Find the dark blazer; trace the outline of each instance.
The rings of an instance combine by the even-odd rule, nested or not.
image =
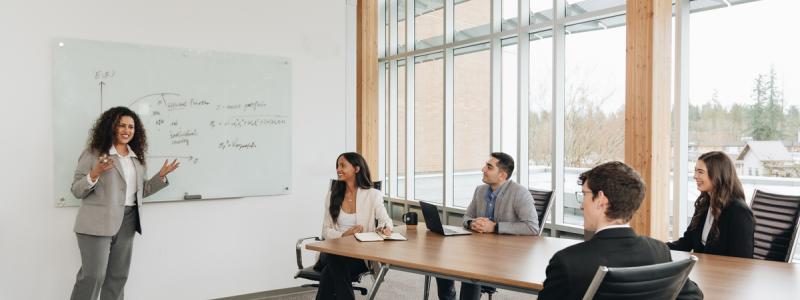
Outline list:
[[[609,228],[601,231],[594,235],[591,240],[574,245],[557,252],[551,259],[546,270],[547,277],[544,283],[544,287],[538,296],[538,300],[557,299],[582,299],[599,266],[618,267],[628,267],[648,265],[672,261],[669,249],[663,242],[647,237],[638,236],[631,228]],[[703,294],[693,281],[687,280],[683,287],[678,299],[703,299]]]
[[[752,212],[743,199],[735,199],[727,204],[723,209],[718,219],[719,236],[715,239],[709,234],[707,242],[705,246],[701,243],[701,236],[704,228],[707,211],[697,216],[700,218],[700,225],[694,229],[688,229],[680,239],[676,241],[668,243],[669,249],[684,251],[693,251],[697,253],[705,253],[719,255],[749,258],[753,258],[755,220]]]

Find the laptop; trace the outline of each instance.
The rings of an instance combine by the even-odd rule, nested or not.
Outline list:
[[[435,205],[421,201],[418,203],[420,203],[423,214],[424,219],[427,227],[430,231],[441,234],[445,236],[460,235],[468,235],[472,233],[472,232],[463,228],[459,226],[442,225],[437,207]]]

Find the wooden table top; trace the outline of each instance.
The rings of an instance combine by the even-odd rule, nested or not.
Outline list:
[[[549,260],[555,252],[581,241],[576,240],[545,237],[478,234],[445,237],[428,231],[423,223],[421,226],[409,226],[408,230],[397,230],[407,237],[408,241],[359,242],[353,236],[307,244],[306,249],[380,262],[421,271],[438,273],[534,290],[541,290]],[[800,299],[800,264],[796,264],[702,254],[693,254],[699,258],[689,277],[697,282],[707,299]],[[673,260],[686,259],[690,253],[672,250]]]
[[[712,300],[717,299],[765,299],[769,300],[790,299],[800,299],[800,264],[731,257],[697,253],[690,253],[678,251],[672,251],[673,260],[685,259],[691,254],[695,255],[698,259],[689,276],[691,280],[695,281],[703,292],[706,299]]]
[[[406,230],[397,230],[407,237],[407,241],[359,242],[353,236],[307,244],[306,249],[339,255],[370,260],[427,272],[432,272],[513,286],[533,290],[541,290],[550,257],[558,251],[581,241],[546,237],[479,234],[446,237],[428,231],[424,224]]]

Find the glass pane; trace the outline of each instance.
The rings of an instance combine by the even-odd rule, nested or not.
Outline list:
[[[512,38],[503,40],[503,44],[501,56],[502,63],[501,72],[501,151],[511,155],[517,162],[517,135],[518,91],[517,86],[518,74],[518,68],[517,64],[518,58],[518,48],[516,42],[517,38]]]
[[[468,0],[460,2],[456,1],[454,8],[454,23],[455,41],[458,41],[486,35],[490,33],[491,5],[491,0]]]
[[[384,9],[385,14],[384,33],[384,44],[385,53],[379,53],[384,57],[389,56],[390,50],[390,34],[391,36],[390,29],[390,25],[389,27],[390,22],[389,7],[388,5],[385,6],[380,9]]]
[[[553,70],[552,63],[552,38],[540,38],[544,35],[550,36],[552,32],[547,32],[534,35],[530,35],[530,53],[529,114],[529,187],[547,190],[552,190],[551,164],[552,142],[552,74]]]
[[[398,77],[397,81],[398,91],[398,96],[397,100],[398,104],[397,130],[398,142],[397,150],[398,170],[398,188],[398,198],[406,198],[406,184],[405,180],[406,168],[406,89],[406,76],[405,60],[398,61]]]
[[[553,0],[530,0],[530,24],[534,24],[552,22],[553,14]]]
[[[415,0],[415,40],[416,42],[415,49],[423,49],[443,44],[444,38],[444,11],[443,6],[444,0]]]
[[[491,77],[489,44],[482,44],[462,54],[456,49],[454,59],[454,179],[454,207],[467,207],[472,199],[475,187],[481,184],[482,175],[481,170],[490,152],[490,145]]]
[[[566,10],[567,16],[573,16],[583,14],[589,12],[597,11],[609,8],[618,6],[625,5],[625,0],[583,0],[568,4]]]
[[[442,204],[443,194],[443,152],[444,146],[443,111],[444,107],[443,94],[443,66],[442,53],[435,54],[416,58],[414,89],[414,117],[415,121],[414,128],[415,162],[415,199]]]
[[[502,22],[501,27],[502,31],[516,29],[518,26],[518,20],[519,8],[517,0],[502,0]]]
[[[565,174],[564,219],[561,221],[568,224],[583,225],[582,213],[575,197],[575,193],[581,188],[576,184],[578,175],[582,172],[600,163],[613,160],[624,161],[624,133],[625,117],[624,113],[625,93],[625,62],[626,33],[624,25],[611,28],[570,34],[566,35],[565,63]],[[589,25],[583,23],[567,27],[569,33]]]
[[[793,20],[800,5],[795,1],[757,1],[725,8],[705,11],[691,14],[690,60],[689,155],[689,168],[693,169],[698,156],[708,151],[724,151],[733,160],[748,202],[756,189],[782,194],[800,194],[800,106],[800,59],[800,46],[794,37],[794,27],[786,26],[786,20]],[[691,175],[687,174],[689,211],[688,220],[693,212],[693,203],[699,195]],[[800,259],[795,253],[795,260]]]
[[[391,117],[390,112],[390,80],[389,63],[384,63],[384,94],[382,100],[384,104],[384,129],[385,127],[384,136],[384,169],[384,174],[380,174],[383,176],[383,184],[382,188],[384,195],[388,196],[390,188],[390,154],[392,150],[388,147],[390,134],[391,130],[390,125],[390,121]],[[391,189],[393,190],[396,188],[392,186]]]
[[[398,53],[406,52],[406,22],[405,24],[406,17],[405,13],[406,9],[406,0],[397,0],[398,20],[397,28],[398,42]]]

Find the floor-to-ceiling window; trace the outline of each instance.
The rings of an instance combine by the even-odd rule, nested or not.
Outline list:
[[[577,175],[596,164],[612,160],[624,160],[625,92],[625,0],[383,0],[386,10],[382,36],[387,50],[379,59],[390,66],[383,84],[388,85],[380,100],[386,102],[386,122],[388,181],[397,183],[387,199],[408,205],[420,200],[439,203],[450,212],[464,211],[481,179],[480,168],[492,151],[506,151],[527,169],[516,169],[512,180],[524,180],[527,187],[557,191],[554,213],[547,226],[562,232],[582,233],[582,214],[575,198]],[[675,71],[690,77],[688,107],[682,114],[688,117],[688,155],[690,171],[698,154],[712,150],[727,151],[735,161],[749,196],[754,188],[782,192],[800,190],[797,167],[800,160],[800,99],[793,89],[798,78],[797,47],[790,27],[782,23],[798,4],[789,0],[701,0],[690,1],[691,27],[685,38],[690,47],[683,56],[692,58],[686,66]],[[690,208],[679,213],[683,219],[691,217],[691,203],[697,195],[687,171],[685,193],[672,197]],[[753,154],[763,151],[778,153],[780,159],[754,161]]]

